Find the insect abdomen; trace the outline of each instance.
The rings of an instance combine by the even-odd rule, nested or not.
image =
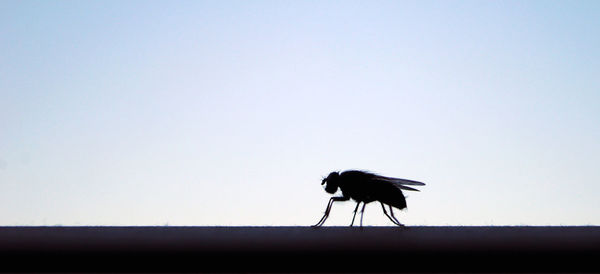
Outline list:
[[[390,205],[399,209],[403,209],[407,207],[406,201],[402,191],[395,186],[390,184],[380,184],[377,188],[375,195],[378,201],[382,202],[386,204]]]

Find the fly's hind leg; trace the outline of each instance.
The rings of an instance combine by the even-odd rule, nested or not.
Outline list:
[[[394,215],[394,213],[392,207],[393,206],[389,206],[389,207],[391,214],[392,218],[395,220],[397,225],[400,226],[404,227],[404,225],[398,221]]]
[[[387,212],[383,203],[380,203],[382,207],[384,213],[395,225],[399,226],[403,226],[394,216],[392,219],[393,214],[393,210],[392,212],[392,216],[390,216]],[[390,212],[392,209],[390,205],[390,207]]]

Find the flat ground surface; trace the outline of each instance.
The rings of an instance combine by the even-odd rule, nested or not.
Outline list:
[[[564,272],[587,271],[600,272],[600,227],[594,226],[576,227],[539,227],[513,226],[509,227],[334,227],[313,228],[309,227],[0,227],[0,256],[5,259],[0,269],[6,271],[183,271],[212,271],[340,272],[389,271],[393,272],[448,271],[484,272],[489,271],[518,272]]]

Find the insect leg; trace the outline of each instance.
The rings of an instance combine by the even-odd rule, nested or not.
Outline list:
[[[383,203],[380,203],[382,207],[384,214],[395,224],[399,226],[401,226],[401,224],[396,220],[389,215],[386,210]]]
[[[355,208],[354,213],[351,224],[350,225],[351,228],[353,226],[353,222],[354,222],[358,207],[360,205],[360,201],[358,202],[357,203],[357,204]]]
[[[313,227],[317,227],[322,225],[323,221],[324,222],[328,215],[333,202],[333,196],[329,201],[324,214],[322,218],[321,218],[317,224],[313,225]]]
[[[394,215],[392,207],[393,206],[389,206],[392,218],[395,220],[397,225],[400,226],[405,226],[399,222]]]
[[[324,215],[319,222],[315,225],[313,225],[313,227],[317,227],[323,225],[325,221],[328,217],[332,207],[333,203],[333,202],[340,201],[346,201],[350,199],[351,198],[347,197],[341,196],[343,197],[332,197],[330,200],[325,213]]]
[[[363,202],[363,206],[361,210],[361,214],[360,227],[362,227],[363,219],[364,212],[366,204],[366,203]]]

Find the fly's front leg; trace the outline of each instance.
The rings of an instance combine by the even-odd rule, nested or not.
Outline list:
[[[332,197],[329,202],[324,215],[321,219],[317,224],[313,225],[313,227],[317,227],[322,226],[328,217],[332,207],[333,203],[333,202],[340,201],[346,201],[350,199],[351,198],[347,197],[341,196],[343,197]]]
[[[329,201],[327,205],[326,209],[323,216],[319,221],[317,224],[313,225],[313,227],[316,227],[321,226],[324,221],[327,217],[329,213],[334,198],[332,196]]]

